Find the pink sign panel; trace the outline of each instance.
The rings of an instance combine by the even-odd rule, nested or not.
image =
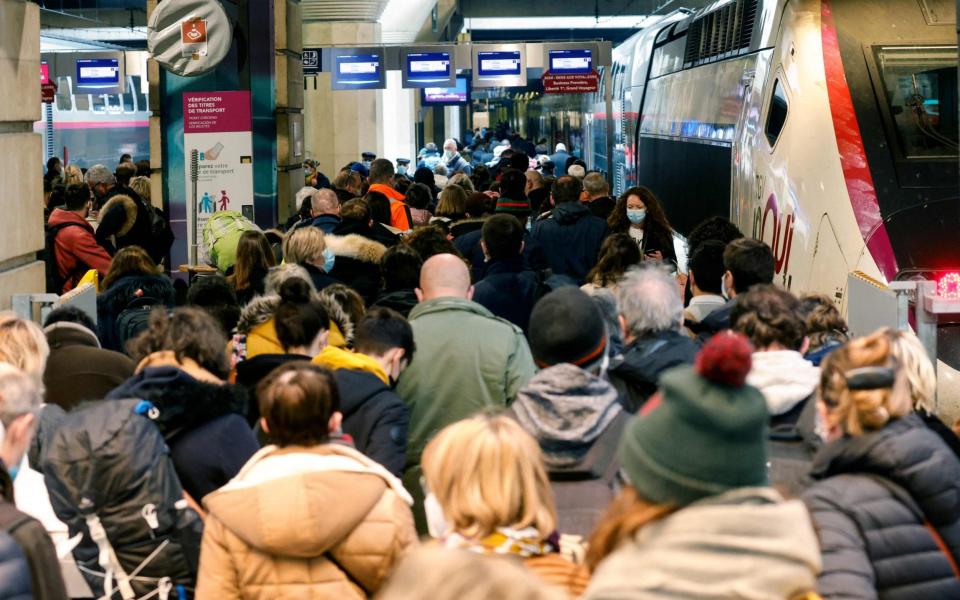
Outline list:
[[[250,91],[224,91],[222,92],[207,92],[183,93],[184,133],[210,133],[251,131]]]

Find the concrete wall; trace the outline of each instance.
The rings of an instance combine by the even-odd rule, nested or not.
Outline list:
[[[42,190],[42,147],[40,135],[32,133],[32,123],[41,118],[39,71],[40,65],[39,6],[22,0],[0,0],[0,211],[3,227],[0,237],[0,310],[9,308],[11,294],[44,291],[44,264],[35,260],[35,254],[44,245]]]

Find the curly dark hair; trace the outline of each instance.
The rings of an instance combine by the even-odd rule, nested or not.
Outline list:
[[[809,339],[811,348],[818,348],[831,341],[846,342],[849,338],[849,331],[846,323],[836,305],[829,297],[821,294],[806,294],[799,299],[799,315],[805,320],[806,334]]]
[[[199,308],[182,307],[171,311],[167,309],[156,309],[151,312],[147,329],[127,344],[127,354],[136,362],[155,352],[172,351],[179,363],[186,358],[193,360],[203,368],[219,377],[225,377],[229,370],[226,351],[227,341],[219,323],[209,314]]]
[[[639,264],[642,258],[639,246],[629,235],[621,233],[615,233],[605,239],[600,250],[600,257],[596,265],[586,276],[586,281],[600,287],[605,287],[618,281],[629,267]]]
[[[612,233],[628,233],[631,224],[627,216],[627,204],[630,196],[639,196],[646,208],[646,217],[643,224],[644,235],[656,240],[660,247],[670,248],[672,244],[673,229],[669,223],[662,206],[657,197],[648,189],[644,187],[631,187],[622,193],[608,219],[608,225]]]
[[[418,252],[424,262],[434,255],[441,254],[453,254],[462,258],[461,254],[441,229],[433,225],[426,225],[428,226],[419,227],[403,238],[403,243],[409,246]]]
[[[788,350],[800,350],[806,333],[806,327],[800,313],[800,303],[794,295],[773,285],[761,284],[753,286],[747,293],[737,295],[730,317],[732,329],[747,336],[758,350],[777,344]]]

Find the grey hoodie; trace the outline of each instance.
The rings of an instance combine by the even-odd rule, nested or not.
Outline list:
[[[613,421],[621,411],[616,390],[609,382],[574,365],[563,363],[541,370],[520,390],[512,407],[516,418],[523,428],[537,439],[543,451],[546,464],[549,469],[566,467],[579,462],[595,441]]]

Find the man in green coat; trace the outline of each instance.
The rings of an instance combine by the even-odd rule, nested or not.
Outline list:
[[[505,408],[536,371],[529,348],[521,330],[510,322],[496,317],[482,306],[471,301],[473,290],[467,265],[455,255],[441,254],[428,259],[421,269],[420,286],[416,291],[419,303],[411,312],[409,317],[417,350],[413,360],[400,379],[397,391],[410,408],[411,414],[404,484],[417,501],[414,510],[419,532],[426,533],[426,523],[423,513],[420,460],[424,447],[435,434],[448,425],[485,409]]]

